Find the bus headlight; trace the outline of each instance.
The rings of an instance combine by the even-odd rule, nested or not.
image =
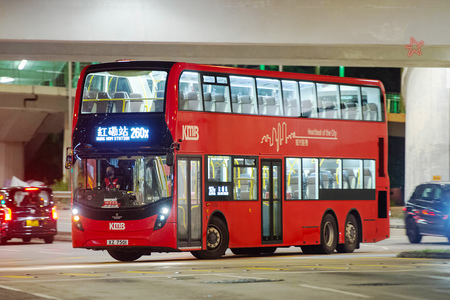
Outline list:
[[[156,230],[162,228],[165,224],[167,220],[168,216],[170,212],[170,209],[166,207],[162,207],[159,214],[158,215],[155,223],[154,230]]]
[[[72,211],[72,222],[73,224],[78,230],[83,231],[84,231],[84,229],[81,223],[79,212],[77,208],[73,208]]]

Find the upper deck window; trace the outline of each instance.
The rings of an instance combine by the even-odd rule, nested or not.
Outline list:
[[[109,113],[127,113],[150,112],[164,112],[164,96],[167,76],[167,72],[163,71],[131,71],[107,71],[88,74],[85,81],[83,91],[81,113],[86,114]]]
[[[184,71],[181,76],[179,83],[179,110],[187,110],[202,111],[203,109],[202,101],[201,97],[200,78],[200,74],[197,72]],[[209,78],[210,81],[215,78]]]
[[[257,91],[258,97],[259,113],[263,115],[274,115],[276,116],[283,115],[283,108],[281,98],[281,90],[280,81],[275,79],[261,78],[257,78]]]
[[[382,104],[381,94],[379,88],[369,87],[361,87],[362,97],[362,112],[364,120],[375,121],[382,121],[383,119],[384,112]]]
[[[230,82],[232,102],[232,110],[234,113],[253,114],[257,114],[258,112],[256,99],[255,86],[255,82],[254,78],[250,77],[236,76],[230,76]]]

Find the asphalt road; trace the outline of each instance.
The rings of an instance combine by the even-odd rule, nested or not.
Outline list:
[[[395,258],[398,252],[414,249],[450,249],[444,238],[424,237],[424,243],[417,245],[409,244],[402,229],[392,229],[390,239],[374,244],[365,244],[353,254],[311,255],[302,254],[299,248],[279,249],[274,255],[253,257],[236,256],[228,252],[222,260],[196,260],[188,253],[158,253],[143,257],[132,263],[122,263],[114,261],[107,253],[80,249],[72,249],[70,243],[58,241],[49,245],[37,239],[25,244],[18,240],[12,240],[5,246],[0,247],[0,300],[15,299],[201,299],[205,298],[226,299],[383,299],[448,299],[450,295],[450,261],[443,260]]]

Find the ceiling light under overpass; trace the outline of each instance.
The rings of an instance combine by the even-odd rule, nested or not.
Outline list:
[[[26,64],[27,64],[27,60],[22,60],[19,65],[18,68],[19,70],[23,70]]]
[[[8,77],[0,77],[0,83],[8,83],[14,81],[14,78]]]

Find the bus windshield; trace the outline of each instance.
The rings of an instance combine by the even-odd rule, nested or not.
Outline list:
[[[109,71],[97,72],[88,74],[84,83],[81,110],[81,114],[114,113],[129,113],[152,112],[164,112],[164,95],[166,83],[167,72],[161,71],[126,70],[124,71]]]
[[[165,156],[140,156],[138,157],[126,157],[95,159],[76,159],[74,166],[74,194],[73,201],[82,205],[98,208],[132,208],[146,205],[172,196],[173,168],[165,165]]]

